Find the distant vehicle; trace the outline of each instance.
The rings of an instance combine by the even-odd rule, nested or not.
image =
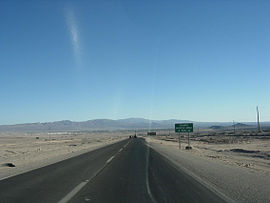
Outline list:
[[[129,136],[129,138],[132,138],[132,136]]]
[[[146,134],[151,136],[152,135],[156,135],[156,132],[146,132],[148,133]]]

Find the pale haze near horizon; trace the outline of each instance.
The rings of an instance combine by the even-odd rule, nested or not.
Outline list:
[[[94,1],[42,2],[0,1],[0,8],[0,66],[1,70],[0,79],[0,124],[8,124],[65,120],[81,121],[100,118],[114,119],[136,117],[158,120],[169,119],[178,119],[198,121],[256,121],[256,108],[258,104],[261,114],[261,121],[270,121],[270,96],[269,92],[270,82],[270,50],[269,1],[202,1]]]

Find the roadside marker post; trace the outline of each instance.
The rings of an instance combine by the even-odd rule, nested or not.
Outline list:
[[[188,134],[188,147],[190,147],[190,142],[189,131]]]
[[[185,132],[189,133],[188,134],[188,147],[187,145],[186,149],[191,149],[190,143],[190,139],[189,134],[191,132],[193,132],[193,123],[176,123],[175,126],[175,130],[176,134],[178,131],[179,135],[178,139],[179,143],[179,149],[181,149],[181,145],[180,141],[181,143],[180,137],[180,133]]]
[[[181,149],[181,142],[180,137],[180,133],[178,133],[178,139],[179,145],[179,149]]]

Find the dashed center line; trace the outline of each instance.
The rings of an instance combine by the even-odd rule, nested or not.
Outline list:
[[[57,203],[65,203],[67,202],[81,190],[88,182],[88,180],[87,180],[83,182],[82,182],[78,185],[70,192],[61,200]]]
[[[124,147],[124,148],[128,146],[126,145],[128,145],[130,141],[122,147]]]
[[[106,163],[112,162],[110,161],[115,157],[113,156],[107,160]]]
[[[66,203],[72,199],[70,198],[73,198],[85,185],[100,172],[105,168],[107,164],[111,162],[114,157],[115,157],[117,153],[111,157],[106,161],[105,165],[96,172],[90,179],[90,180],[86,180],[82,182],[78,185],[70,192],[63,198],[57,203]],[[129,144],[129,142],[122,148],[121,147],[119,151],[120,153],[123,149],[124,148]],[[87,200],[85,198],[85,201],[90,201],[91,200],[87,198]]]

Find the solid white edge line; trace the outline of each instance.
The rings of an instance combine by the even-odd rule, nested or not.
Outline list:
[[[180,166],[178,162],[171,158],[167,155],[160,152],[156,150],[148,143],[146,143],[147,146],[156,152],[160,155],[164,157],[168,160],[174,164],[172,165],[175,169],[180,170],[188,175],[192,178],[193,178],[209,190],[216,194],[217,195],[226,202],[231,203],[235,203],[235,201],[216,188],[214,187],[213,183],[209,182],[205,180],[204,180],[198,176],[197,175],[186,168],[182,166]]]
[[[21,175],[19,174],[14,174],[16,175],[11,175],[1,178],[0,181],[13,177],[17,175]]]
[[[149,167],[149,146],[146,145],[147,149],[146,158],[146,182],[147,192],[150,197],[150,199],[151,199],[153,203],[156,203],[157,202],[153,196],[150,189],[149,182],[149,171],[148,173]]]

